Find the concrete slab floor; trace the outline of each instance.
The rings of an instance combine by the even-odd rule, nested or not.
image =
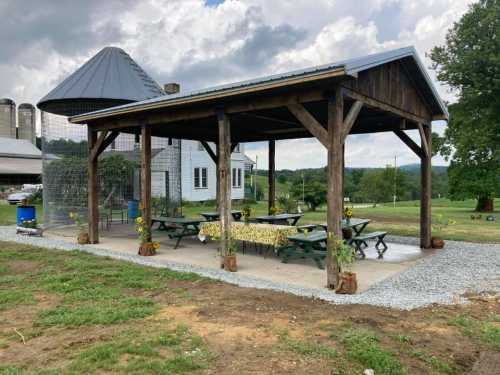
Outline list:
[[[280,259],[271,251],[263,252],[256,251],[255,246],[248,244],[244,253],[239,252],[237,257],[238,273],[273,282],[284,283],[306,288],[323,289],[326,283],[326,271],[317,268],[312,260],[291,260],[288,264],[281,263]],[[422,251],[419,247],[394,243],[388,243],[388,248],[383,259],[377,259],[377,254],[373,242],[369,243],[370,247],[365,250],[367,258],[363,260],[357,260],[352,268],[357,274],[359,292],[363,292],[376,283],[407,269],[419,259],[430,254],[430,251]],[[171,261],[208,268],[219,268],[219,260],[216,242],[202,243],[195,237],[183,239],[178,249],[173,249],[176,241],[169,239],[164,232],[154,230],[153,234],[154,240],[160,242],[160,248],[156,256],[148,258],[149,262],[155,259]],[[109,230],[100,230],[100,243],[88,246],[133,254],[137,254],[138,248],[138,240],[132,225],[123,224],[113,224]],[[74,228],[68,227],[45,231],[45,237],[63,239],[67,241],[76,241]]]

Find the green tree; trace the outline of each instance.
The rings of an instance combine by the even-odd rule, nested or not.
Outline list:
[[[304,188],[304,202],[309,206],[310,210],[314,211],[320,206],[326,203],[327,195],[327,185],[323,182],[316,180],[310,180],[305,183]],[[303,199],[302,198],[302,184],[293,184],[291,191],[293,197],[299,200]]]
[[[384,169],[367,170],[361,178],[359,191],[357,194],[357,200],[360,201],[375,203],[376,204],[382,202],[389,202],[393,200],[394,192],[394,187],[396,184],[396,193],[398,200],[405,199],[408,192],[407,176],[405,172],[401,170],[398,170],[396,176],[394,167],[388,167]]]
[[[455,199],[476,198],[477,202],[476,211],[493,211],[493,199],[500,183],[500,107],[498,100],[500,96],[500,2],[496,0],[481,0],[470,6],[468,11],[448,32],[445,45],[435,47],[430,55],[439,80],[449,85],[457,95],[458,102],[450,107],[450,120],[439,152],[446,158],[451,160],[449,171],[450,187],[450,198]]]

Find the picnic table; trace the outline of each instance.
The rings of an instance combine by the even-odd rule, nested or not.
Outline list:
[[[174,249],[177,249],[181,241],[184,237],[197,236],[200,230],[200,224],[204,222],[204,219],[195,219],[176,217],[168,217],[160,216],[158,217],[153,217],[151,223],[152,227],[155,223],[159,223],[158,229],[167,231],[169,238],[173,239],[177,239]]]
[[[282,263],[287,263],[289,259],[296,258],[302,258],[300,259],[308,258],[314,260],[319,269],[324,269],[323,262],[326,256],[326,249],[327,235],[325,231],[315,231],[307,233],[299,233],[288,237],[288,244],[278,249],[278,253],[282,258]]]
[[[280,214],[276,215],[269,215],[256,217],[257,222],[262,223],[266,223],[280,225],[284,225],[295,226],[300,218],[304,215],[302,214]]]
[[[287,237],[297,233],[296,227],[285,225],[276,225],[260,223],[252,223],[234,222],[231,226],[231,238],[235,240],[255,243],[256,244],[267,245],[276,248],[283,246],[288,242]],[[215,239],[220,238],[220,223],[217,221],[208,221],[201,224],[199,235],[200,240],[204,241],[207,237],[211,239]]]
[[[215,221],[219,220],[219,216],[220,216],[219,212],[203,212],[199,214],[204,217],[207,221]],[[242,212],[239,210],[232,210],[231,213],[232,216],[235,221],[240,221],[242,216]]]
[[[348,223],[344,218],[342,221],[342,229],[351,228],[353,229],[355,237],[356,236],[360,236],[363,231],[370,222],[370,219],[352,218],[351,218]],[[321,223],[323,224],[319,224],[326,232],[327,230],[327,223]]]

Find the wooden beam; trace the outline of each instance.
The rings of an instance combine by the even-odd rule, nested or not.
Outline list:
[[[328,160],[327,169],[328,179],[327,202],[327,252],[326,257],[327,279],[327,288],[336,288],[338,281],[338,274],[340,270],[333,253],[335,250],[335,240],[342,240],[341,222],[342,216],[343,194],[342,189],[343,183],[342,179],[343,153],[343,105],[344,105],[341,87],[337,85],[335,88],[335,97],[328,100]]]
[[[106,138],[101,145],[98,150],[97,155],[98,156],[118,137],[120,133],[119,131],[115,130],[113,130]]]
[[[206,106],[206,107],[191,109],[175,109],[168,107],[162,108],[160,112],[145,117],[143,113],[138,112],[129,114],[131,117],[120,119],[114,118],[93,120],[91,125],[93,129],[98,130],[117,129],[137,127],[142,123],[145,122],[152,126],[175,122],[188,121],[216,116],[216,111],[213,106]],[[313,102],[325,99],[324,90],[316,88],[288,94],[282,94],[271,96],[258,97],[251,100],[245,99],[239,100],[235,100],[227,104],[224,109],[226,114],[237,114],[261,110],[281,107],[285,107],[289,104]]]
[[[96,159],[98,156],[98,151],[103,143],[108,133],[108,131],[106,130],[104,130],[100,132],[97,138],[95,143],[89,153],[89,158],[92,160]]]
[[[426,140],[426,134],[424,130],[424,126],[420,123],[417,123],[418,128],[421,140],[421,148],[423,152],[426,157],[429,157],[430,155],[431,149],[430,151],[428,147],[428,143]]]
[[[275,140],[270,140],[268,144],[269,145],[268,154],[268,209],[268,213],[271,214],[271,208],[275,206],[276,192],[275,185]]]
[[[91,153],[97,142],[97,133],[90,128],[88,128],[87,138],[88,144],[88,151],[89,155],[88,160],[88,223],[89,241],[92,245],[98,243],[99,239],[98,226],[99,220],[98,203],[97,180],[97,171],[98,163],[97,158],[92,158]]]
[[[218,161],[217,156],[212,149],[208,143],[209,142],[203,141],[199,142],[201,143],[205,150],[216,165],[217,165]]]
[[[231,143],[230,126],[230,122],[228,117],[222,109],[219,109],[217,114],[219,135],[218,166],[218,170],[219,176],[218,180],[219,190],[219,204],[220,226],[220,231],[221,235],[220,239],[221,259],[221,265],[223,265],[223,257],[229,254],[231,237],[231,221],[232,217],[231,212],[231,176],[230,171],[231,167],[230,162],[231,156],[230,147]]]
[[[418,146],[404,131],[400,130],[394,130],[394,132],[413,152],[420,158],[422,158],[424,154],[421,147]]]
[[[358,100],[353,103],[353,104],[350,109],[349,112],[344,120],[344,122],[342,139],[343,143],[349,134],[363,106],[363,102],[362,102]]]
[[[151,241],[152,238],[151,233],[151,128],[147,125],[142,125],[141,128],[141,191],[142,215],[145,225],[149,230],[149,235],[146,241]]]
[[[388,104],[380,101],[359,93],[347,87],[343,87],[343,91],[344,95],[352,99],[357,100],[363,102],[365,106],[387,112],[391,113],[399,117],[416,122],[419,122],[425,124],[429,124],[433,119],[427,119],[410,113]]]
[[[432,170],[432,156],[430,152],[423,152],[421,159],[421,197],[420,201],[421,205],[420,210],[420,247],[426,249],[431,248],[432,227],[431,224],[431,204],[432,190],[431,186]],[[423,150],[425,146],[430,151],[432,145],[431,126],[422,128],[423,136],[421,140]]]
[[[287,107],[289,110],[306,129],[322,143],[324,147],[328,148],[328,133],[323,127],[306,109],[302,104],[298,103],[294,103],[292,104],[288,104]]]

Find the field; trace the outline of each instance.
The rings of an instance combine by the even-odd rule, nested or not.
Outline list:
[[[471,215],[475,215],[474,210],[475,201],[454,202],[444,199],[433,199],[433,219],[437,220],[440,214],[443,221],[451,220],[455,223],[443,229],[442,238],[475,242],[500,242],[500,216],[498,212],[494,213],[499,221],[489,222],[485,220],[487,215],[482,215],[481,220],[471,220]],[[371,230],[385,230],[390,234],[410,236],[419,236],[419,218],[420,210],[418,201],[411,201],[407,202],[398,202],[395,208],[392,204],[384,204],[375,206],[369,205],[354,208],[354,217],[370,218],[372,221],[367,229]],[[305,212],[304,217],[300,220],[299,224],[314,223],[324,223],[326,219],[326,208],[322,207],[313,212]],[[183,208],[184,214],[188,216],[197,216],[199,212],[215,210],[210,206],[192,206]],[[254,206],[256,215],[262,215],[267,214],[267,202],[260,202]],[[495,203],[499,206],[500,202],[498,198]],[[242,207],[236,203],[235,208]]]
[[[500,351],[500,305],[493,295],[470,296],[472,304],[458,306],[438,306],[406,312],[360,305],[333,305],[319,301],[270,291],[241,288],[189,274],[178,273],[164,269],[153,269],[78,252],[63,252],[0,241],[0,374],[62,374],[77,373],[236,374],[259,373],[290,374],[360,374],[366,368],[373,368],[376,374],[456,374],[468,372],[481,353]]]
[[[433,220],[437,219],[438,215],[442,215],[443,221],[451,220],[455,223],[444,228],[441,236],[446,239],[459,240],[474,242],[489,242],[500,243],[500,215],[498,211],[492,215],[497,215],[497,221],[486,221],[487,215],[483,214],[480,220],[472,220],[470,215],[475,215],[474,210],[475,201],[471,200],[459,202],[453,202],[446,199],[433,199]],[[368,205],[354,208],[354,216],[372,219],[368,230],[384,230],[396,235],[418,236],[419,230],[419,201],[410,201],[408,202],[398,202],[395,208],[391,203],[380,204],[375,207]],[[314,212],[305,212],[304,216],[299,223],[303,224],[310,223],[322,223],[326,221],[326,208],[322,207]],[[15,206],[10,206],[6,204],[0,204],[0,225],[15,224]],[[194,217],[198,216],[200,212],[216,210],[214,206],[206,205],[190,205],[182,208],[184,215]],[[267,214],[267,202],[260,202],[252,206],[255,210],[255,215],[262,215]],[[40,220],[42,214],[42,207],[37,205],[37,215]],[[495,201],[496,207],[500,207],[500,198]],[[236,203],[234,208],[242,208],[241,204]]]

